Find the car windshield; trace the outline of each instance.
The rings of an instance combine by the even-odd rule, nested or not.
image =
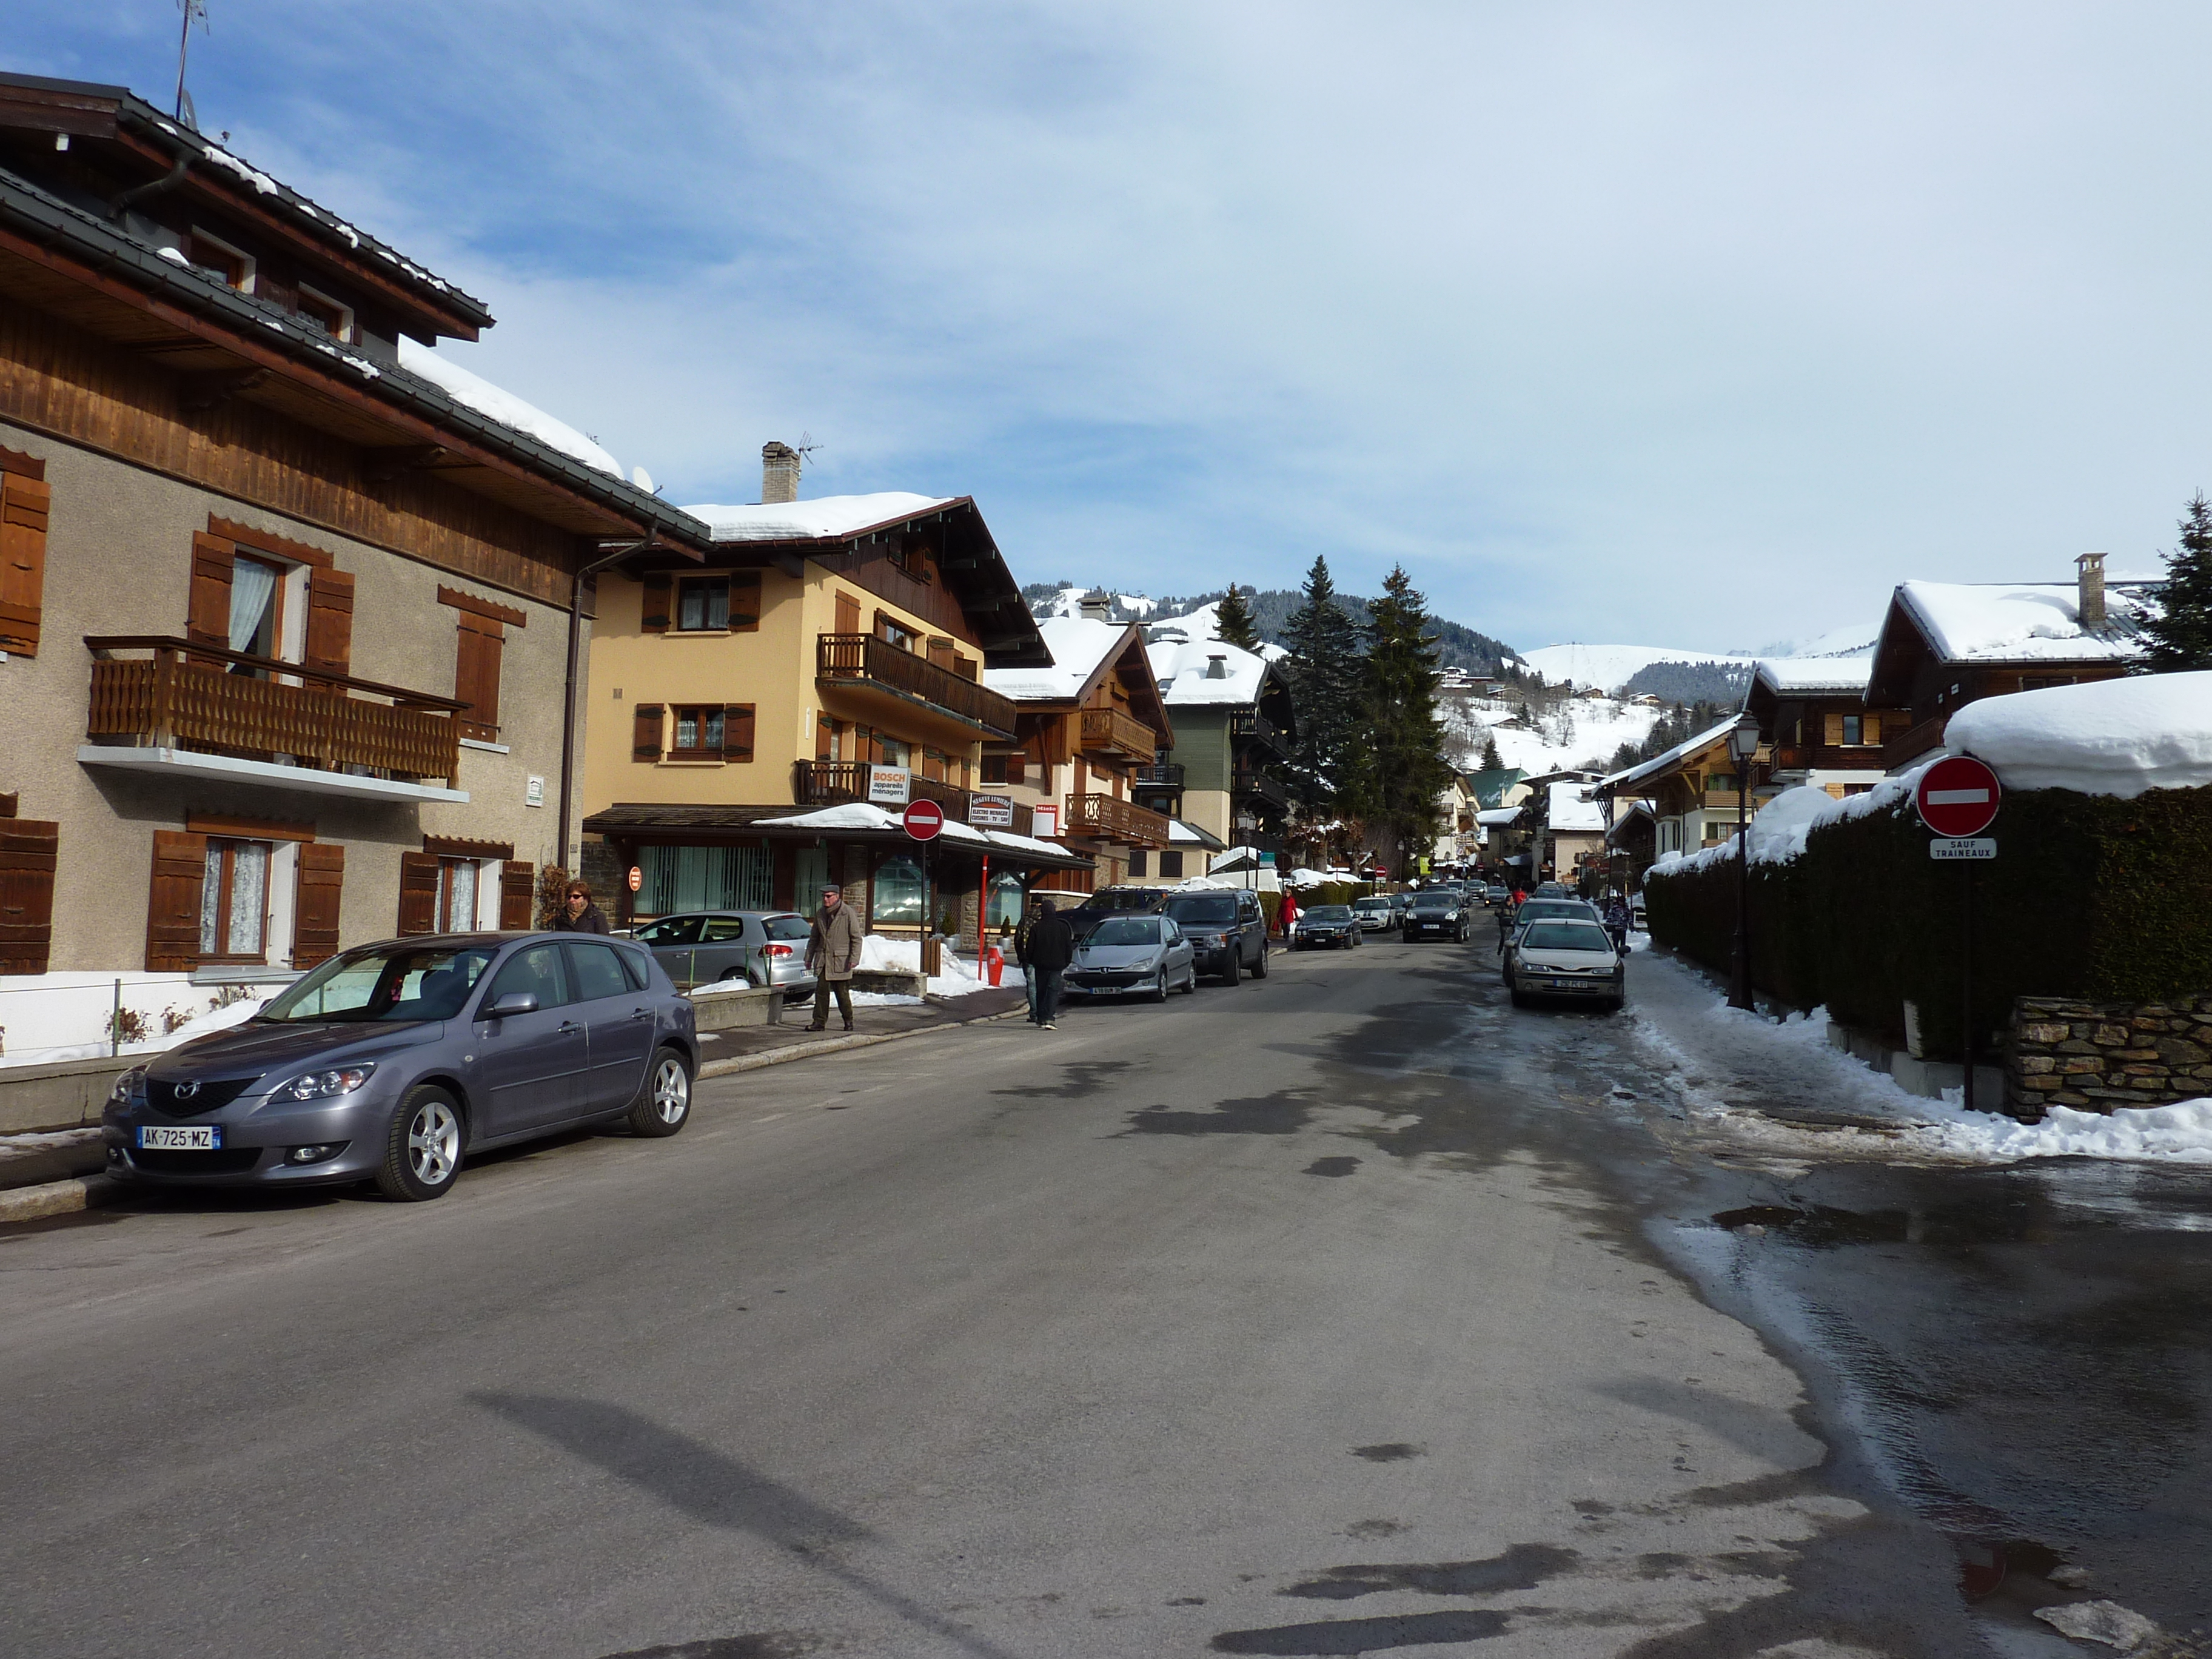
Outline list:
[[[1139,945],[1158,944],[1161,938],[1161,923],[1153,916],[1109,918],[1091,933],[1087,942],[1091,945]]]
[[[1218,925],[1232,923],[1237,920],[1237,900],[1230,895],[1202,895],[1171,899],[1166,904],[1165,914],[1186,927],[1193,925]]]
[[[1371,897],[1357,901],[1353,908],[1362,912],[1370,913],[1377,911],[1386,911],[1390,908],[1390,901],[1384,897]]]
[[[1590,915],[1590,908],[1578,901],[1554,900],[1531,900],[1525,902],[1519,914],[1524,922],[1565,918],[1588,918]]]
[[[1522,946],[1525,950],[1555,951],[1576,951],[1611,953],[1611,941],[1601,928],[1586,922],[1547,921],[1536,924],[1528,929]]]
[[[499,947],[494,945],[433,947],[396,943],[346,953],[331,958],[271,1001],[256,1017],[258,1020],[280,1023],[425,1021],[455,1018]]]
[[[1416,896],[1413,902],[1412,908],[1424,910],[1455,908],[1457,901],[1455,896],[1432,891],[1426,891]]]
[[[1310,922],[1340,922],[1352,919],[1352,911],[1350,906],[1329,904],[1312,907],[1304,913],[1305,920]]]
[[[792,914],[772,915],[764,919],[767,933],[770,940],[793,940],[807,939],[811,936],[811,924],[805,916]]]

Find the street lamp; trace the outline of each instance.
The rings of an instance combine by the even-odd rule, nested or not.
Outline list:
[[[1738,838],[1739,872],[1736,917],[1729,1006],[1749,1011],[1754,1007],[1751,985],[1748,913],[1748,849],[1747,824],[1748,771],[1761,739],[1759,719],[1747,712],[1732,726],[1728,737],[1728,749],[1735,763],[1739,794]]]

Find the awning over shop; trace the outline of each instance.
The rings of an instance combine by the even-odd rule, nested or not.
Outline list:
[[[823,840],[879,845],[913,846],[897,815],[874,805],[854,802],[800,811],[784,806],[619,803],[585,818],[584,832],[622,840],[709,845],[736,840],[763,840],[806,843]],[[996,830],[980,830],[948,819],[932,850],[989,857],[997,869],[1092,870],[1092,859],[1043,841]]]

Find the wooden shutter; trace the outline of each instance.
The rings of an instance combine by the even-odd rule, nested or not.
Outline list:
[[[726,705],[724,710],[724,732],[722,759],[732,762],[750,762],[753,759],[755,705]]]
[[[1844,715],[1839,713],[1828,713],[1824,717],[1824,744],[1830,747],[1841,746],[1844,741]]]
[[[668,573],[647,573],[642,579],[642,609],[641,627],[644,632],[666,632],[671,625],[672,581]]]
[[[815,757],[817,761],[826,763],[832,761],[834,757],[836,724],[826,714],[817,713]]]
[[[402,852],[397,932],[399,935],[428,934],[436,931],[441,860],[434,854],[414,852]]]
[[[207,863],[207,836],[197,833],[155,830],[154,838],[146,963],[147,971],[188,971],[198,961],[204,886]]]
[[[310,572],[307,624],[303,662],[306,666],[338,674],[350,674],[350,647],[355,598],[355,575],[329,568],[315,568]]]
[[[1884,721],[1881,714],[1870,713],[1862,716],[1862,742],[1869,745],[1879,745],[1882,740]]]
[[[40,641],[42,612],[42,591],[50,501],[50,487],[43,482],[11,472],[0,472],[0,651],[35,657]]]
[[[663,721],[664,706],[654,704],[635,705],[633,755],[634,761],[644,763],[658,763],[662,756]]]
[[[840,591],[836,597],[836,632],[842,635],[857,634],[861,631],[860,606],[856,598]]]
[[[192,538],[193,556],[185,637],[194,643],[225,647],[228,647],[232,579],[235,556],[234,545],[226,539],[196,532]]]
[[[729,607],[728,627],[731,631],[757,631],[761,608],[762,579],[759,572],[735,572],[729,576]]]
[[[500,925],[501,931],[529,931],[533,925],[536,888],[534,865],[526,861],[507,860],[502,865],[501,872]]]
[[[501,623],[466,611],[459,612],[457,664],[455,697],[468,706],[459,715],[463,736],[490,744],[497,739],[503,630]]]
[[[344,861],[344,847],[333,843],[304,842],[298,847],[297,902],[291,965],[297,969],[313,968],[330,957],[338,949],[341,900]]]
[[[928,639],[927,648],[927,659],[934,665],[950,672],[954,672],[954,643],[948,638],[933,636]]]
[[[53,822],[22,820],[12,817],[0,817],[0,974],[43,974],[48,971],[51,948],[52,899],[58,852],[58,824]]]

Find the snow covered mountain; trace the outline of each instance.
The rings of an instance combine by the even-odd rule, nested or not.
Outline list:
[[[1542,647],[1522,653],[1523,659],[1553,684],[1571,681],[1577,687],[1598,686],[1609,692],[1616,691],[1642,670],[1657,663],[1711,663],[1748,668],[1756,659],[1737,654],[1646,646],[1570,643]]]

